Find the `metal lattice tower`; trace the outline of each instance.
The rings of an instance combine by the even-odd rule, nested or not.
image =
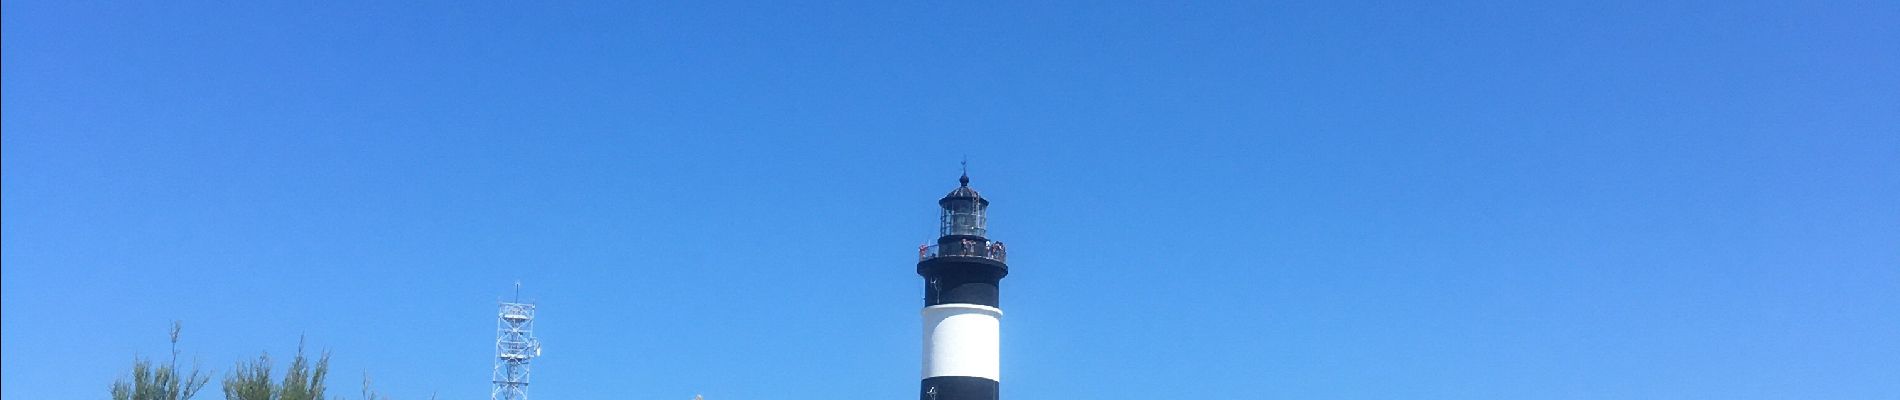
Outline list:
[[[490,400],[526,400],[530,376],[530,361],[541,354],[540,344],[533,334],[536,305],[532,303],[524,303],[519,301],[519,283],[516,283],[516,298],[514,302],[500,302],[497,322],[496,357],[492,377],[493,387]]]

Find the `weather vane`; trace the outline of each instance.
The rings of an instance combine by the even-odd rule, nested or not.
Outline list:
[[[968,154],[964,155],[961,164],[962,168],[962,173],[959,179],[960,185],[967,186],[969,180],[967,170],[967,155]]]

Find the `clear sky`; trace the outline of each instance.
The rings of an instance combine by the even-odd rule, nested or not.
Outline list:
[[[935,200],[955,187],[958,161],[968,155],[973,185],[994,201],[991,236],[1010,243],[1012,273],[1003,285],[1002,395],[1012,399],[1872,399],[1900,394],[1900,22],[1900,2],[1779,2],[1351,3],[1333,1],[1166,4],[862,3],[858,4],[394,2],[119,2],[8,0],[0,16],[3,38],[3,397],[7,399],[101,399],[135,354],[163,355],[168,321],[184,320],[184,352],[220,374],[261,351],[287,356],[300,337],[334,353],[334,391],[354,395],[364,372],[397,398],[486,399],[496,303],[517,279],[542,307],[534,399],[905,399],[919,382],[921,281],[914,273],[915,247],[935,234]]]

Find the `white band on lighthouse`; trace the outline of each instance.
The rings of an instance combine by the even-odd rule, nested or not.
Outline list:
[[[942,304],[923,308],[924,332],[923,377],[961,376],[985,378],[999,382],[1000,334],[1000,319],[1002,312],[999,308],[971,304]]]

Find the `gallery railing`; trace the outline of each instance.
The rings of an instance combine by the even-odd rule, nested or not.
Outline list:
[[[1006,262],[1006,248],[1002,242],[994,241],[963,240],[945,245],[941,244],[933,245],[923,245],[919,247],[919,261],[942,257],[975,257],[989,259],[1001,262]]]

